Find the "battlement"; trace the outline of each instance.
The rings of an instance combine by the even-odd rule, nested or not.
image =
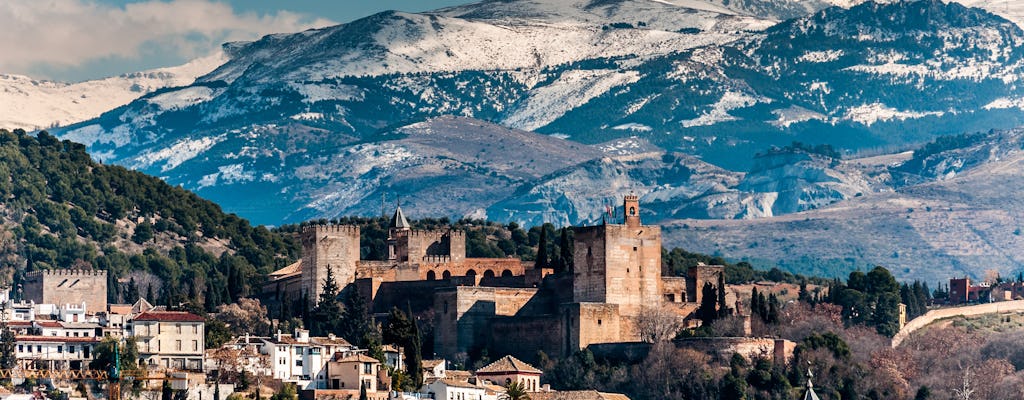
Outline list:
[[[90,270],[68,269],[56,269],[52,270],[46,270],[31,272],[26,275],[60,276],[65,277],[80,277],[101,276],[105,277],[107,274],[107,270]]]
[[[639,199],[640,198],[636,195],[634,194],[624,195],[624,201],[637,202]]]
[[[426,255],[422,257],[422,263],[450,263],[452,258],[448,255]]]
[[[360,234],[360,227],[353,225],[325,224],[319,224],[315,225],[310,225],[302,228],[302,233],[328,233],[356,235]]]
[[[464,237],[465,233],[460,230],[411,230],[406,232],[406,236],[414,238],[421,237],[427,237],[431,238],[443,236],[458,237]]]

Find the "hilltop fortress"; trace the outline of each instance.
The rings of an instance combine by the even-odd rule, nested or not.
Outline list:
[[[418,315],[433,315],[435,352],[443,358],[485,350],[532,359],[539,349],[551,355],[566,355],[594,344],[641,341],[638,319],[645,311],[657,308],[670,310],[679,319],[689,318],[700,302],[700,289],[706,281],[716,285],[725,267],[700,265],[691,269],[686,277],[665,277],[662,273],[661,227],[641,224],[639,198],[633,194],[624,197],[621,224],[574,227],[574,269],[561,273],[512,258],[466,258],[465,233],[452,230],[424,231],[412,229],[399,206],[391,220],[388,239],[389,259],[382,261],[360,260],[360,232],[357,226],[323,225],[306,227],[301,233],[304,257],[297,263],[273,273],[264,289],[264,297],[276,299],[304,299],[314,306],[329,267],[341,287],[350,286],[368,298],[372,313],[386,313],[391,307],[410,308]]]

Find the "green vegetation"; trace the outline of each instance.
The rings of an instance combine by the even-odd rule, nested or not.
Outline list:
[[[877,266],[866,274],[860,271],[853,271],[845,285],[836,280],[830,288],[829,293],[825,301],[843,307],[842,315],[847,324],[873,326],[879,334],[890,337],[894,336],[899,330],[899,321],[900,287],[889,271],[883,267]]]
[[[675,248],[671,250],[663,249],[662,256],[663,273],[672,276],[686,276],[688,269],[701,263],[708,265],[725,265],[726,284],[740,284],[761,281],[766,281],[788,283],[802,283],[807,282],[820,285],[827,285],[830,281],[822,278],[805,276],[786,272],[776,267],[766,270],[755,269],[750,262],[744,261],[734,263],[728,262],[725,258],[697,253],[692,253],[680,248]]]
[[[217,205],[179,187],[173,187],[157,178],[116,166],[99,164],[90,159],[83,145],[59,140],[44,131],[33,137],[20,130],[12,132],[0,129],[0,220],[10,233],[1,240],[0,277],[12,276],[14,285],[20,284],[25,272],[65,268],[100,269],[109,271],[108,298],[110,302],[132,302],[143,296],[157,304],[180,306],[201,312],[255,293],[267,273],[299,257],[299,244],[293,239],[260,226],[254,227],[236,215],[223,213]]]

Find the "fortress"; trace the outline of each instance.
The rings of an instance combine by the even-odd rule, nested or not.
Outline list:
[[[368,298],[373,313],[385,313],[392,307],[411,308],[416,315],[433,315],[435,353],[447,358],[488,349],[496,354],[508,354],[532,360],[540,349],[550,355],[566,355],[594,344],[641,341],[638,320],[645,311],[657,308],[670,310],[678,319],[690,318],[699,305],[702,286],[706,281],[716,285],[725,267],[700,265],[691,269],[686,277],[663,277],[662,271],[661,227],[641,224],[639,198],[633,194],[624,197],[622,223],[574,227],[573,269],[559,275],[515,258],[466,258],[465,233],[451,230],[423,231],[412,229],[399,206],[389,224],[388,261],[360,260],[359,228],[354,226],[310,226],[302,230],[303,260],[271,274],[263,296],[276,298],[305,299],[314,306],[329,267],[341,288],[350,285]]]
[[[24,285],[25,300],[33,301],[37,304],[80,304],[85,303],[90,313],[106,311],[107,307],[107,270],[71,270],[57,269],[31,272],[26,275]]]

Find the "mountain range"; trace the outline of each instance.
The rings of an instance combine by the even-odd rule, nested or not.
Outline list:
[[[925,276],[918,263],[947,262],[952,271],[977,271],[995,260],[961,255],[926,238],[915,244],[892,239],[882,247],[790,248],[766,244],[785,231],[825,237],[816,225],[838,230],[835,218],[850,219],[867,238],[848,233],[844,240],[878,240],[878,228],[910,209],[931,208],[931,215],[949,214],[946,186],[985,173],[997,160],[983,159],[957,177],[900,170],[908,156],[863,157],[917,149],[941,136],[1016,127],[1023,118],[1024,33],[1018,24],[1024,7],[970,0],[992,12],[934,0],[883,3],[833,0],[672,0],[492,0],[422,13],[385,12],[342,25],[224,45],[226,62],[187,85],[159,89],[92,119],[52,130],[58,137],[84,143],[94,157],[152,174],[189,189],[259,223],[280,224],[321,217],[385,212],[397,200],[419,215],[469,217],[534,224],[545,221],[562,225],[599,222],[624,191],[640,194],[651,221],[668,221],[669,244],[768,262],[800,256],[816,259],[799,267],[854,268],[858,262],[893,262],[891,245],[920,249],[901,276]],[[988,237],[1009,227],[969,224],[996,250],[1012,243]],[[931,231],[903,224],[899,233],[918,238]],[[1011,255],[993,267],[1009,271],[1020,266]],[[952,153],[939,153],[933,165],[955,163]],[[883,208],[895,213],[864,217]],[[919,193],[941,193],[921,201]],[[913,222],[926,213],[909,213]]]

